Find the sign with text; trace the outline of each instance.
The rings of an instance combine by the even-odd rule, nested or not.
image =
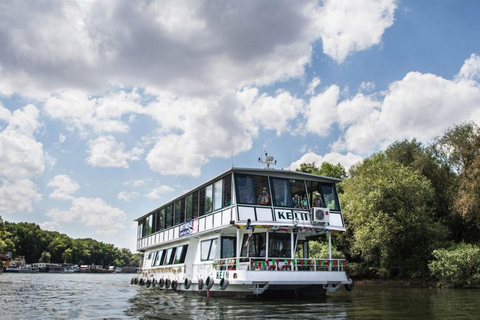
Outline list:
[[[309,222],[310,220],[309,212],[308,211],[286,210],[280,209],[276,209],[275,211],[275,215],[276,221],[295,221],[295,220],[303,222]]]
[[[179,230],[179,237],[183,237],[197,232],[198,230],[198,218],[194,218],[180,225]]]

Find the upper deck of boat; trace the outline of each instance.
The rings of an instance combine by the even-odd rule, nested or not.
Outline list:
[[[244,226],[249,222],[253,225],[259,225],[275,227],[284,227],[299,226],[307,228],[320,228],[344,231],[344,224],[337,193],[335,185],[340,179],[287,170],[244,168],[234,167],[218,175],[186,193],[170,201],[135,220],[138,222],[137,249],[142,251],[160,244],[173,242],[193,234],[197,235],[220,230],[227,227],[237,226]],[[321,195],[322,200],[329,212],[329,224],[316,224],[310,214],[310,210],[313,206],[314,197],[317,192]],[[264,188],[269,196],[268,204],[259,200]],[[294,201],[304,198],[304,206]]]

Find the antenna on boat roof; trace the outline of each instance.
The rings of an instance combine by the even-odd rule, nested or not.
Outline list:
[[[276,161],[273,156],[268,156],[267,152],[265,150],[265,160],[264,160],[260,157],[258,158],[258,162],[265,164],[266,164],[266,169],[270,169],[270,166],[271,164],[276,165]]]

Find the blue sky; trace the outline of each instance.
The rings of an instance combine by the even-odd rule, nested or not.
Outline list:
[[[339,162],[347,168],[396,141],[415,138],[426,144],[452,126],[467,121],[480,122],[480,2],[471,0],[413,1],[378,0],[294,1],[92,1],[47,1],[37,5],[27,1],[7,1],[2,3],[0,13],[0,214],[6,221],[38,223],[43,229],[60,231],[74,238],[88,237],[134,250],[136,229],[133,220],[232,166],[259,167],[257,159],[266,150],[278,160],[277,167],[295,169],[302,162]]]

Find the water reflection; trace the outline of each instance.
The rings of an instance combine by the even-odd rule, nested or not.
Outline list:
[[[130,284],[131,275],[49,274],[1,274],[0,279],[0,320],[33,318],[38,319],[477,319],[480,314],[480,290],[443,290],[435,288],[396,287],[381,285],[356,285],[353,292],[340,291],[323,299],[257,298],[234,298],[206,297],[142,287]]]

